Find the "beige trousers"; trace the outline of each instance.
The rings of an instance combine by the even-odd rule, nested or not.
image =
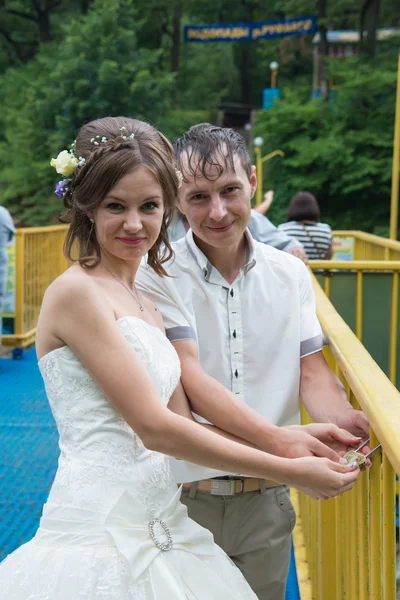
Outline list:
[[[287,486],[266,489],[263,494],[259,491],[229,496],[219,496],[197,491],[194,498],[189,498],[190,490],[183,489],[181,501],[187,506],[190,517],[213,533],[215,542],[220,546],[238,567],[260,600],[284,600],[290,557],[291,535],[296,518]]]

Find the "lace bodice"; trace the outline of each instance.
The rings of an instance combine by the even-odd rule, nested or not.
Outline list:
[[[124,488],[128,489],[146,508],[150,514],[156,514],[161,504],[165,503],[166,495],[176,492],[176,484],[171,474],[168,456],[146,450],[139,438],[110,403],[81,362],[69,347],[65,346],[46,355],[38,362],[44,381],[47,394],[60,436],[60,451],[59,466],[46,509],[50,512],[52,505],[72,506],[107,511]],[[123,317],[116,322],[126,338],[141,359],[159,393],[162,402],[166,405],[179,380],[180,370],[179,360],[173,347],[161,331],[136,317]]]

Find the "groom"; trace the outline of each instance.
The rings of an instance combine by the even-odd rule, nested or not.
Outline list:
[[[175,258],[166,268],[171,277],[161,278],[143,264],[138,273],[136,283],[157,304],[163,315],[167,333],[181,360],[182,382],[194,412],[200,414],[213,424],[271,453],[291,457],[317,454],[334,457],[330,450],[313,437],[290,427],[299,423],[299,392],[309,413],[315,421],[333,423],[359,436],[368,432],[369,427],[364,415],[350,406],[343,386],[328,367],[322,355],[323,335],[315,313],[315,303],[309,272],[299,259],[255,241],[246,228],[250,217],[250,202],[256,188],[256,174],[243,138],[235,131],[201,123],[193,127],[176,142],[175,151],[184,180],[179,192],[178,207],[191,227],[185,238],[173,244]],[[287,488],[268,481],[235,476],[176,460],[174,466],[177,480],[184,483],[182,501],[187,505],[190,517],[213,532],[215,540],[240,568],[260,600],[283,600],[290,556],[290,535],[295,522],[295,516]],[[329,444],[332,440],[328,431],[320,440]],[[332,446],[339,450],[339,441]]]

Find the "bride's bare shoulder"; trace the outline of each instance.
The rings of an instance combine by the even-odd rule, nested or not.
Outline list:
[[[113,320],[114,314],[109,304],[104,297],[92,273],[87,272],[78,265],[73,265],[50,284],[44,295],[37,324],[36,341],[38,354],[43,355],[78,338],[86,328],[90,327],[94,320],[102,319],[102,323]]]
[[[51,283],[47,289],[44,295],[42,304],[41,313],[55,310],[60,311],[74,312],[76,310],[84,311],[91,308],[96,305],[101,301],[101,294],[99,294],[99,288],[93,275],[93,271],[83,268],[77,264],[73,265]]]

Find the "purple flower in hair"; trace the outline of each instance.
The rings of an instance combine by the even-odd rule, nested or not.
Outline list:
[[[55,192],[58,197],[63,198],[64,193],[67,191],[69,182],[67,179],[63,179],[56,184],[55,188]]]

